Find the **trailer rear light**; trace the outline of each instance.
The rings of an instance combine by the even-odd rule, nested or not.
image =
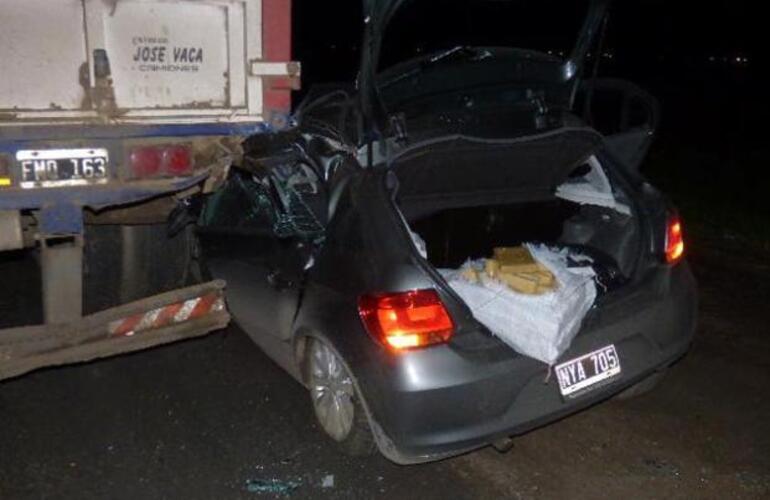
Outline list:
[[[166,174],[175,177],[182,176],[191,173],[193,167],[191,153],[189,147],[185,146],[171,146],[163,149],[163,169]]]
[[[665,259],[668,264],[675,264],[681,260],[684,256],[685,246],[683,238],[682,224],[678,215],[670,215],[667,222],[665,249]]]
[[[408,292],[360,296],[358,303],[359,314],[369,333],[393,351],[401,351],[449,342],[454,332],[454,324],[436,290],[419,290]]]
[[[131,150],[129,158],[129,161],[133,177],[141,179],[156,177],[160,174],[162,161],[162,151],[156,147],[138,147]]]
[[[133,148],[129,155],[129,164],[133,178],[140,179],[163,177],[178,177],[188,175],[193,171],[193,160],[189,146],[183,145],[168,145],[164,146],[141,146]]]

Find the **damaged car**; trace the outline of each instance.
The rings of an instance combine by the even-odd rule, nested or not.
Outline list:
[[[563,17],[575,24],[573,32],[559,23],[559,38],[571,38],[571,50],[494,45],[486,40],[452,40],[463,33],[449,18],[464,26],[484,15],[499,20],[514,11],[511,26],[500,26],[510,35],[516,22],[552,24],[550,18],[529,11],[558,12],[564,1],[447,1],[437,13],[434,3],[416,0],[365,0],[360,72],[355,84],[327,86],[313,90],[298,108],[292,129],[254,137],[245,144],[244,163],[232,168],[225,184],[216,193],[196,201],[200,262],[211,277],[227,281],[227,305],[235,321],[268,355],[308,389],[320,428],[350,454],[361,455],[377,450],[399,465],[440,459],[492,444],[501,446],[516,436],[619,394],[629,396],[650,389],[690,347],[696,320],[696,285],[685,260],[681,220],[666,199],[638,171],[657,124],[657,107],[648,95],[631,84],[590,79],[609,5],[603,0],[576,2]],[[448,37],[407,50],[401,29],[418,15],[430,15],[443,27]],[[601,134],[592,123],[590,105],[612,91],[622,96],[617,128]]]

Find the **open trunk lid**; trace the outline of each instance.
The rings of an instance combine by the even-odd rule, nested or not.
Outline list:
[[[396,173],[400,183],[399,195],[403,203],[415,211],[430,210],[432,205],[441,206],[446,199],[451,199],[454,206],[469,206],[518,201],[542,200],[553,197],[558,186],[562,185],[574,169],[587,161],[596,151],[602,140],[597,132],[587,127],[574,127],[508,140],[492,140],[460,136],[447,137],[414,145],[400,152],[391,162],[391,167]]]
[[[366,23],[359,78],[362,106],[367,119],[366,125],[372,132],[371,137],[377,137],[388,128],[387,110],[380,95],[377,76],[380,69],[380,60],[386,28],[398,10],[415,0],[364,0]],[[589,0],[586,17],[574,46],[566,59],[555,63],[555,71],[546,71],[549,83],[563,87],[563,91],[557,93],[564,98],[558,105],[563,109],[572,109],[577,90],[584,73],[586,62],[590,48],[597,38],[606,15],[610,0]],[[543,76],[521,72],[521,81],[529,81]],[[549,22],[549,19],[532,19],[533,22]],[[524,49],[528,47],[518,47]]]

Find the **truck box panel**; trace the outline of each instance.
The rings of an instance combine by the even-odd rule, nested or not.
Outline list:
[[[198,2],[130,2],[118,2],[114,13],[103,11],[105,44],[111,67],[117,108],[139,109],[146,108],[215,108],[228,106],[229,78],[227,6]]]
[[[82,0],[3,0],[0,12],[0,110],[42,110],[46,109],[73,110],[81,108],[86,93],[80,82],[79,70],[88,60],[84,29],[84,16]]]
[[[165,124],[266,122],[290,111],[289,92],[298,86],[299,65],[290,61],[291,33],[290,16],[291,0],[3,0],[0,10],[0,70],[5,78],[0,79],[0,128],[73,124]]]

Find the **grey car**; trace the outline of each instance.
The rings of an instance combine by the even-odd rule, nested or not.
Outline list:
[[[244,162],[233,168],[220,190],[202,202],[197,221],[201,260],[207,273],[227,281],[227,302],[234,319],[266,353],[309,390],[320,428],[350,454],[378,451],[397,464],[411,464],[440,459],[506,440],[619,394],[630,395],[649,389],[690,347],[696,320],[696,285],[685,260],[681,221],[665,198],[637,170],[657,126],[657,108],[650,96],[629,83],[585,79],[608,6],[606,1],[586,1],[572,51],[563,55],[521,48],[452,46],[386,66],[380,62],[386,39],[401,11],[429,1],[367,0],[360,70],[356,84],[327,86],[311,91],[289,130],[255,137],[245,144]],[[541,242],[590,254],[595,264],[599,294],[557,367],[576,367],[592,353],[607,359],[577,391],[564,389],[572,383],[545,363],[514,351],[479,321],[438,269],[455,269],[468,259],[489,256],[495,247],[519,245],[524,242]],[[589,158],[609,188],[605,194],[625,210],[557,197],[560,185],[585,178]],[[601,133],[589,124],[591,114],[578,112],[612,91],[620,95],[630,117],[612,132]],[[498,2],[473,2],[473,12],[497,8]],[[425,250],[415,243],[414,232],[425,240]]]

